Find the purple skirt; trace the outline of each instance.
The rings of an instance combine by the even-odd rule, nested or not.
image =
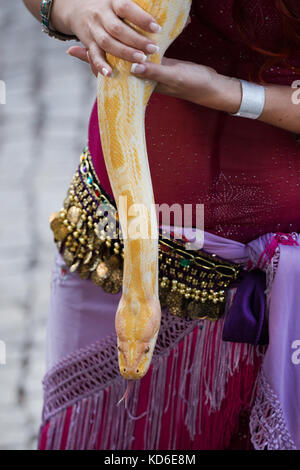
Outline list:
[[[142,380],[134,383],[127,409],[116,404],[126,389],[126,381],[119,375],[114,320],[121,294],[105,293],[102,288],[70,272],[61,255],[56,251],[53,273],[47,335],[47,372],[44,378],[44,408],[39,440],[39,449],[206,449],[249,448],[250,440],[256,449],[294,449],[299,447],[299,414],[293,412],[297,397],[296,391],[299,378],[296,353],[293,362],[288,350],[286,357],[279,352],[287,345],[294,339],[300,325],[294,315],[300,302],[296,287],[299,274],[299,235],[287,236],[268,234],[246,245],[205,232],[204,250],[242,264],[249,269],[256,267],[265,271],[267,279],[266,295],[268,308],[270,343],[265,355],[261,347],[241,341],[223,341],[224,326],[230,320],[233,333],[237,322],[249,316],[249,306],[244,302],[234,305],[236,299],[245,298],[234,288],[229,291],[225,318],[212,322],[205,320],[186,320],[172,315],[163,308],[161,327],[150,370]],[[286,275],[288,269],[293,275],[288,279]],[[246,412],[246,420],[241,419]]]

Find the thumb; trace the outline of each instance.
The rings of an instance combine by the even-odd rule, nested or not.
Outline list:
[[[145,78],[166,84],[170,84],[173,80],[174,71],[172,74],[172,67],[165,65],[152,62],[146,62],[142,63],[136,63],[132,64],[131,73],[139,77]]]
[[[87,53],[87,49],[83,47],[79,46],[72,46],[65,52],[70,55],[77,58],[88,63],[89,63],[88,55]]]
[[[90,59],[88,51],[86,48],[79,46],[72,46],[65,52],[68,54],[85,62],[89,63],[92,70],[92,71],[96,77],[98,76],[98,72],[92,60]]]

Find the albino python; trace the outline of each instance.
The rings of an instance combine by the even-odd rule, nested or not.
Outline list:
[[[107,54],[107,60],[114,72],[109,79],[98,74],[98,105],[99,127],[103,152],[107,170],[120,218],[124,242],[123,290],[116,314],[115,324],[118,341],[118,355],[120,372],[127,380],[137,380],[145,375],[150,365],[160,326],[161,312],[158,291],[158,235],[157,218],[153,217],[154,197],[145,139],[145,110],[150,97],[156,86],[156,82],[135,77],[130,73],[131,63]],[[165,51],[182,31],[190,14],[191,0],[133,0],[141,7],[155,18],[162,28],[159,33],[147,33],[129,22],[125,20],[131,27],[148,37],[154,39],[160,48],[159,53],[147,57],[150,61],[160,63]],[[143,227],[139,235],[130,230],[141,216],[145,217]],[[143,213],[134,211],[135,203],[144,209]],[[127,210],[122,209],[124,200],[119,198],[126,198]]]

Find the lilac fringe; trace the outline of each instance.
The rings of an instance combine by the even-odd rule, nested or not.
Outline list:
[[[120,376],[118,364],[117,345],[116,335],[113,334],[100,341],[69,355],[65,358],[57,363],[45,376],[43,381],[44,389],[44,399],[43,420],[46,421],[58,412],[95,392],[99,392],[107,388],[108,385],[118,385],[119,389],[116,397],[115,404],[120,399],[126,388],[127,384],[126,380]],[[169,314],[164,314],[162,318],[161,326],[159,335],[153,356],[153,364],[160,356],[168,356],[171,350],[187,335],[198,325],[201,329],[202,322],[196,321],[187,321]]]
[[[264,374],[263,369],[261,369],[258,380],[257,391],[257,395],[255,405],[251,410],[250,423],[251,440],[253,445],[256,450],[296,450],[296,447],[286,426],[285,421],[279,400],[268,382]]]
[[[266,273],[266,292],[265,290],[266,298],[267,314],[269,317],[269,312],[271,297],[272,288],[275,277],[279,263],[280,257],[280,247],[279,245],[276,249],[274,254],[272,258],[264,270]]]
[[[167,311],[163,314],[160,332],[153,357],[153,366],[148,404],[145,412],[140,417],[136,416],[139,397],[140,381],[135,381],[129,396],[127,409],[122,405],[116,405],[125,391],[127,383],[119,374],[116,345],[116,336],[112,335],[105,339],[73,354],[61,361],[47,373],[43,381],[44,393],[43,423],[40,430],[49,420],[46,449],[60,449],[64,426],[66,421],[67,409],[73,404],[66,449],[95,449],[101,427],[105,422],[105,431],[100,445],[104,449],[132,449],[135,421],[146,414],[147,418],[144,430],[144,449],[157,449],[162,431],[162,416],[171,409],[172,430],[170,434],[169,449],[175,449],[178,428],[177,421],[184,406],[185,421],[191,440],[201,432],[201,404],[208,407],[211,413],[219,409],[226,393],[226,387],[228,380],[245,360],[247,364],[253,364],[254,354],[260,355],[259,349],[247,344],[234,344],[222,341],[223,319],[215,323],[207,321],[188,321],[172,315]],[[167,376],[167,366],[169,356],[173,353],[171,374]],[[198,326],[195,345],[192,349],[193,331]],[[181,363],[179,368],[179,344],[182,340],[180,356]],[[167,389],[167,400],[161,391]],[[178,380],[180,384],[180,391],[175,387]],[[228,303],[232,301],[234,290]]]

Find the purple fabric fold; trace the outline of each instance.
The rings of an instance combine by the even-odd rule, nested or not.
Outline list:
[[[262,270],[266,273],[267,295],[266,306],[267,310],[266,315],[268,320],[269,343],[264,359],[258,384],[256,401],[251,413],[251,426],[252,442],[256,450],[277,449],[281,450],[292,449],[300,449],[300,295],[300,233],[282,234],[268,233],[246,244],[227,239],[205,232],[204,237],[204,244],[197,246],[210,253],[214,253],[223,258],[242,264],[247,269],[260,266],[267,247],[274,247],[274,241],[279,240],[278,247]],[[256,334],[265,330],[264,322],[262,322],[261,305],[258,299],[260,295],[258,291],[254,294],[258,296],[255,307],[256,329]],[[184,234],[187,239],[195,240],[195,229],[185,229]],[[234,311],[234,328],[238,330],[239,318],[238,302]],[[251,290],[250,284],[245,285],[245,291]],[[246,319],[241,317],[240,321],[242,326]],[[196,241],[191,248],[197,249]],[[163,226],[164,230],[168,231],[168,226]],[[244,291],[240,290],[241,299]],[[259,289],[257,283],[255,289]]]
[[[252,427],[254,446],[258,449],[268,448],[279,449],[300,449],[300,297],[299,293],[300,283],[300,246],[280,246],[280,259],[272,287],[269,310],[269,345],[264,358],[262,369],[263,379],[260,384],[260,399],[256,403],[253,414]],[[259,423],[263,424],[264,434]],[[300,245],[300,233],[297,240]]]
[[[266,314],[266,300],[265,296],[266,282],[266,274],[258,269],[248,272],[240,282],[230,308],[227,313],[224,324],[222,339],[225,341],[248,343],[255,345],[264,345],[268,344],[268,328]]]

